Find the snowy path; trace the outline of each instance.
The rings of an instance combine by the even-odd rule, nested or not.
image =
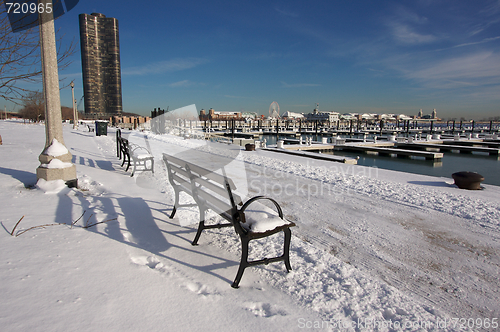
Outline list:
[[[264,194],[278,200],[287,213],[287,217],[298,223],[297,236],[363,271],[376,276],[410,296],[414,296],[430,307],[436,307],[456,317],[483,317],[492,318],[500,316],[498,276],[500,272],[500,205],[498,199],[499,187],[487,186],[493,192],[492,201],[486,202],[474,198],[470,191],[466,197],[457,196],[455,187],[452,195],[449,190],[452,186],[443,183],[444,190],[426,188],[410,184],[388,183],[376,179],[380,171],[362,167],[356,171],[349,170],[350,166],[345,166],[341,173],[338,166],[312,162],[298,158],[286,160],[275,160],[277,156],[268,152],[260,151],[256,153],[242,152],[239,159],[244,160],[249,192],[254,195]],[[207,152],[207,147],[176,140],[176,144]],[[355,179],[351,174],[363,174]],[[425,179],[430,183],[433,178],[421,177]],[[155,136],[148,142],[155,142]]]

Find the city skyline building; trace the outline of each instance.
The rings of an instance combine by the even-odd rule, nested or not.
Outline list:
[[[119,43],[119,35],[118,20],[115,18],[109,18],[100,13],[79,14],[80,38],[84,95],[85,115],[96,118],[120,115],[123,109],[122,104],[121,73]]]

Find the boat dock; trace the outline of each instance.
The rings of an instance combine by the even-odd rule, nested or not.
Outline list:
[[[500,142],[497,140],[485,140],[481,141],[467,140],[468,141],[462,140],[450,140],[452,141],[447,140],[442,142],[444,143],[442,144],[454,145],[471,146],[486,147],[491,148],[500,149]]]
[[[436,161],[443,158],[443,153],[403,149],[394,148],[394,143],[388,142],[386,143],[382,143],[366,145],[353,144],[345,145],[320,144],[320,143],[308,145],[284,145],[284,149],[290,151],[312,151],[325,152],[342,150],[376,154],[381,155],[387,155],[389,156],[394,155],[398,157],[422,157],[428,160],[432,160]]]
[[[314,159],[330,161],[356,165],[358,161],[354,158],[325,154],[318,153],[307,151],[291,149],[287,147],[288,148],[282,149],[271,147],[265,148],[265,150],[275,152],[288,154],[305,157]],[[329,150],[333,150],[330,145]],[[315,147],[316,149],[319,147]],[[308,149],[303,149],[306,150]]]
[[[379,155],[385,155],[390,156],[394,155],[398,157],[422,157],[428,160],[432,160],[436,161],[443,158],[443,153],[434,152],[426,151],[421,151],[404,149],[400,149],[391,147],[394,143],[388,143],[392,145],[385,146],[367,145],[336,145],[334,150],[358,151],[366,153],[375,153]]]
[[[492,156],[497,156],[500,154],[500,150],[497,148],[482,147],[474,146],[468,146],[455,144],[433,143],[396,143],[395,146],[399,148],[408,149],[421,149],[426,150],[432,149],[442,151],[458,151],[461,153],[472,153],[474,152],[487,153]]]

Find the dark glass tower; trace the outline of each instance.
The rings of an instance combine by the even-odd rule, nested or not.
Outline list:
[[[82,68],[84,92],[85,113],[95,118],[122,114],[121,76],[119,46],[118,20],[114,18],[108,18],[104,15],[99,13],[94,13],[90,14],[80,14],[79,16]]]

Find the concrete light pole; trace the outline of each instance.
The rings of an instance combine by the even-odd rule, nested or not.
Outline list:
[[[62,129],[62,122],[57,59],[53,12],[42,11],[44,12],[39,14],[40,44],[41,52],[44,94],[45,100],[45,116],[46,140],[45,147],[39,157],[40,165],[37,169],[37,178],[49,181],[63,179],[69,187],[77,187],[76,166],[71,163],[72,156],[64,145]],[[47,3],[53,4],[51,0],[39,0],[39,4],[43,4],[44,8],[51,7]]]
[[[72,91],[72,98],[73,116],[73,129],[77,129],[78,127],[78,114],[76,108],[76,101],[74,97],[74,83],[73,80],[70,84]]]

